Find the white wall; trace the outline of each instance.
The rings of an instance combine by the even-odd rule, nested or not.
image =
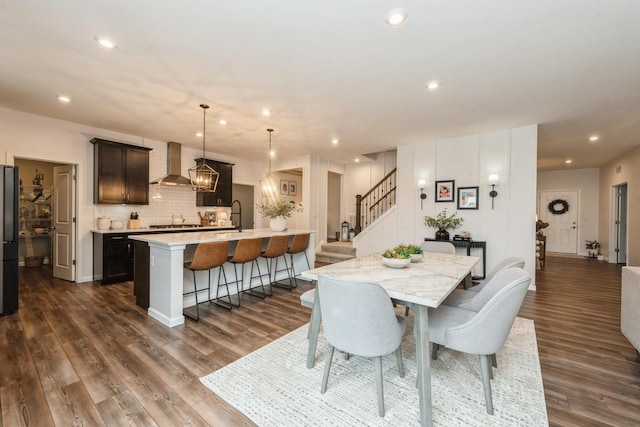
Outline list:
[[[397,209],[393,214],[397,219],[397,233],[389,233],[390,226],[386,218],[376,238],[359,236],[354,241],[359,256],[400,243],[419,243],[426,237],[433,237],[435,230],[424,226],[424,217],[436,215],[446,207],[449,214],[456,211],[465,220],[460,230],[468,230],[476,241],[487,241],[487,271],[506,256],[522,256],[526,261],[526,268],[535,283],[535,225],[537,125],[398,147],[397,155],[398,173],[398,198]],[[435,203],[434,198],[435,180],[455,180],[457,201],[457,187],[479,187],[479,210],[457,210],[457,203]],[[494,210],[491,207],[488,180],[489,174],[498,174],[500,178]],[[420,203],[420,189],[417,185],[419,179],[425,179],[427,198],[422,209]]]
[[[97,137],[152,148],[150,155],[150,180],[166,174],[166,142],[150,140],[107,130],[44,117],[8,109],[0,108],[0,151],[5,164],[14,164],[14,157],[60,163],[77,165],[77,237],[76,248],[77,282],[93,281],[92,254],[93,250],[91,230],[96,227],[96,217],[105,215],[114,218],[128,218],[130,211],[138,211],[143,227],[153,223],[167,223],[171,218],[171,213],[181,213],[191,222],[200,223],[196,211],[206,209],[195,207],[195,193],[187,189],[175,189],[163,187],[152,187],[150,193],[150,205],[144,206],[93,205],[93,145],[89,142],[93,137]],[[233,182],[238,183],[256,185],[266,167],[262,164],[206,152],[207,157],[236,164],[233,169]],[[194,159],[202,156],[202,151],[183,147],[182,152],[182,169],[185,175],[187,169],[195,164]]]
[[[541,191],[553,191],[578,190],[580,195],[579,200],[578,235],[577,239],[578,247],[578,253],[587,256],[587,252],[584,245],[585,240],[598,240],[599,232],[599,190],[600,170],[597,168],[588,168],[586,169],[562,170],[555,171],[539,172],[537,179],[537,187],[538,193]],[[547,207],[538,205],[539,201],[537,197],[537,208],[536,213],[540,214],[541,209],[546,209]]]

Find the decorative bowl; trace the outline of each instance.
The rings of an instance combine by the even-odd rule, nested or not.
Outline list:
[[[393,268],[404,268],[411,263],[411,258],[393,258],[381,257],[386,266]]]
[[[411,262],[416,263],[414,262],[418,262],[422,260],[424,255],[422,254],[411,254],[410,257]]]
[[[124,225],[123,221],[119,220],[114,220],[112,221],[111,222],[111,227],[114,231],[115,230],[123,229]]]

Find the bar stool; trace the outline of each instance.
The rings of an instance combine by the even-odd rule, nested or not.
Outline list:
[[[294,234],[291,243],[287,251],[290,257],[292,274],[289,277],[293,277],[294,283],[294,288],[297,287],[297,276],[295,270],[294,264],[294,260],[293,256],[299,253],[303,253],[305,257],[308,268],[310,269],[310,265],[309,260],[307,256],[306,251],[309,245],[310,239],[310,234],[309,233],[305,234]]]
[[[201,243],[197,245],[192,261],[184,263],[184,268],[192,271],[193,275],[194,291],[183,293],[183,295],[188,295],[192,293],[195,295],[196,307],[196,316],[194,317],[183,310],[184,315],[196,321],[199,321],[199,311],[198,292],[205,289],[198,289],[196,278],[196,271],[208,270],[207,292],[208,290],[208,300],[211,301],[211,270],[218,267],[218,284],[216,292],[216,302],[226,308],[231,309],[231,302],[227,280],[222,265],[226,262],[228,254],[228,242],[223,242],[217,242]],[[228,302],[223,301],[219,301],[220,278],[222,274],[224,277],[224,283],[227,289]],[[223,304],[228,304],[228,306],[222,305]]]
[[[290,290],[294,288],[293,284],[285,256],[287,252],[289,244],[290,235],[279,235],[270,237],[267,246],[266,250],[261,253],[261,257],[266,259],[270,287],[276,286]],[[275,280],[275,277],[278,271],[286,271],[289,278],[289,285],[281,283]],[[285,269],[279,270],[277,269],[278,263],[278,258],[283,257],[285,264]],[[275,262],[275,270],[273,265]]]
[[[233,255],[228,257],[227,261],[234,265],[234,271],[236,275],[236,281],[238,289],[238,308],[240,305],[240,293],[247,293],[250,295],[263,298],[268,295],[265,288],[257,259],[261,254],[262,238],[253,238],[251,239],[239,239]],[[255,264],[258,270],[258,274],[263,292],[254,291],[251,287],[251,281],[253,278],[253,265]],[[251,271],[248,290],[244,290],[243,280],[244,276],[244,265],[247,263],[251,263]],[[237,266],[241,265],[241,275],[238,276]]]

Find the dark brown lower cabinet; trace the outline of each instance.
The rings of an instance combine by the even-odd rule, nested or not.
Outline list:
[[[133,276],[134,257],[133,242],[128,238],[128,234],[121,234],[107,234],[103,235],[102,254],[102,271],[103,273],[102,284],[109,284],[132,280]]]

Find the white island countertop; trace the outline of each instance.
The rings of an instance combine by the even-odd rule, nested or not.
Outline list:
[[[272,236],[277,236],[299,234],[315,234],[316,230],[294,229],[290,229],[280,232],[275,232],[265,227],[265,229],[250,229],[240,232],[235,230],[225,231],[210,231],[175,233],[151,234],[135,235],[128,237],[133,240],[141,241],[160,246],[182,246],[207,242],[228,241],[235,241],[243,239],[260,238],[268,238]]]

